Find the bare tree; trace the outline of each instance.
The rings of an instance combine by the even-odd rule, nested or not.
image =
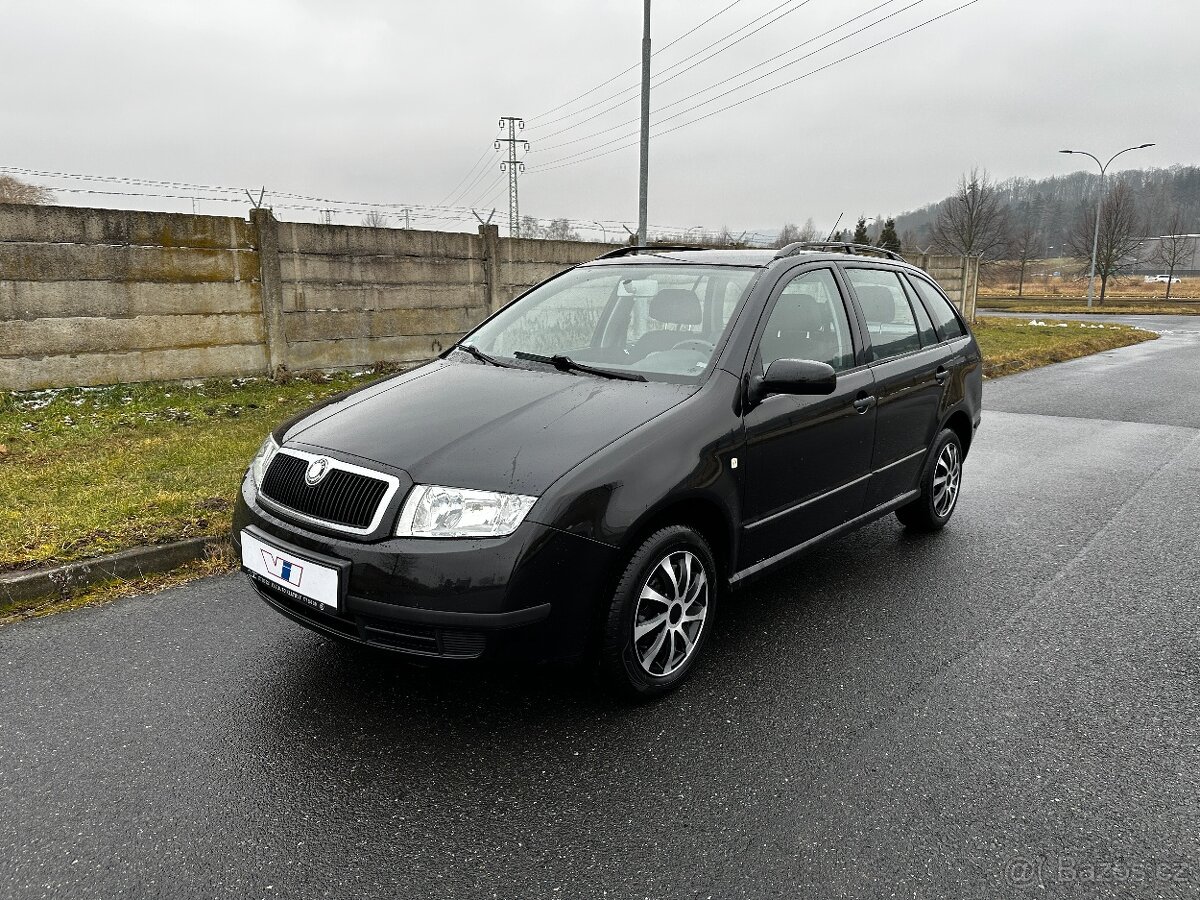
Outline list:
[[[539,239],[545,237],[545,230],[537,218],[527,215],[521,217],[520,230],[520,237],[528,239]]]
[[[798,226],[793,223],[785,223],[773,245],[777,248],[781,248],[795,242],[808,242],[818,240],[819,234],[813,218],[809,217],[802,226]]]
[[[381,228],[387,226],[387,221],[386,216],[381,213],[377,210],[370,210],[362,219],[362,226]]]
[[[1165,299],[1170,300],[1174,272],[1186,260],[1194,255],[1197,243],[1196,235],[1184,233],[1184,217],[1177,207],[1172,210],[1167,223],[1168,233],[1159,238],[1157,247],[1152,259],[1167,269],[1167,282]]]
[[[548,226],[542,230],[541,236],[545,239],[552,240],[577,241],[581,239],[579,234],[572,226],[570,221],[565,218],[551,220]]]
[[[29,204],[45,205],[53,203],[55,198],[52,192],[44,187],[24,182],[12,176],[0,174],[0,203]]]
[[[800,241],[800,228],[796,224],[788,222],[784,225],[773,244],[774,248],[782,248],[792,243]]]
[[[969,173],[962,174],[956,193],[942,202],[932,227],[932,236],[937,247],[944,251],[964,255],[975,255],[994,258],[1004,250],[1008,239],[1007,211],[1003,205],[996,185],[985,170],[974,168]]]
[[[1020,204],[1016,216],[1016,220],[1010,231],[1010,254],[1016,263],[1018,271],[1018,297],[1023,296],[1023,285],[1029,263],[1041,248],[1042,242],[1040,223],[1041,219],[1040,204],[1035,201]]]
[[[1132,189],[1124,182],[1118,182],[1106,192],[1103,199],[1098,239],[1096,246],[1096,274],[1101,280],[1099,302],[1103,303],[1109,279],[1134,263],[1136,250],[1141,242],[1141,222]],[[1068,246],[1074,255],[1091,260],[1096,223],[1096,210],[1094,204],[1089,203],[1079,212],[1075,225],[1068,238]]]

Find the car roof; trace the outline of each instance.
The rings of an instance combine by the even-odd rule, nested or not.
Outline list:
[[[608,253],[585,265],[661,264],[665,261],[675,264],[733,266],[765,268],[777,262],[803,260],[830,260],[846,262],[850,260],[893,263],[909,268],[917,268],[894,253],[886,257],[877,248],[838,243],[817,244],[811,249],[795,245],[782,249],[724,249],[676,246],[663,246],[625,247]]]
[[[665,260],[675,263],[691,264],[764,267],[770,264],[777,252],[769,249],[686,249],[668,248],[656,249],[652,247],[637,252],[618,256],[604,256],[588,264],[631,264],[660,263]]]

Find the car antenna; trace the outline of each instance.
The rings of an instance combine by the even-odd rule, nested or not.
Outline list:
[[[837,218],[834,225],[826,239],[827,242],[832,241],[834,236],[837,232],[838,226],[844,214],[844,211],[842,211]]]

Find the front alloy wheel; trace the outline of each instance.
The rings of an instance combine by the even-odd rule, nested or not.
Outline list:
[[[633,630],[634,653],[645,672],[654,677],[670,675],[686,662],[695,649],[705,623],[709,597],[708,579],[702,563],[691,550],[684,549],[670,553],[651,571],[640,592],[634,617]]]
[[[712,553],[703,537],[691,527],[673,524],[650,535],[632,554],[622,574],[605,621],[601,654],[601,670],[609,684],[626,694],[646,698],[667,692],[680,683],[691,669],[707,637],[717,597],[716,567]]]

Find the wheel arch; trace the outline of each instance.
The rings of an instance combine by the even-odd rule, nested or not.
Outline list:
[[[735,531],[729,514],[715,499],[701,495],[690,495],[672,500],[651,510],[629,529],[622,543],[622,549],[627,554],[632,554],[653,533],[666,526],[677,524],[692,527],[703,536],[713,554],[720,575],[724,580],[729,578],[736,555]]]
[[[973,430],[970,417],[965,410],[957,409],[943,422],[943,428],[952,430],[959,439],[962,448],[964,460],[968,453],[973,436]]]

